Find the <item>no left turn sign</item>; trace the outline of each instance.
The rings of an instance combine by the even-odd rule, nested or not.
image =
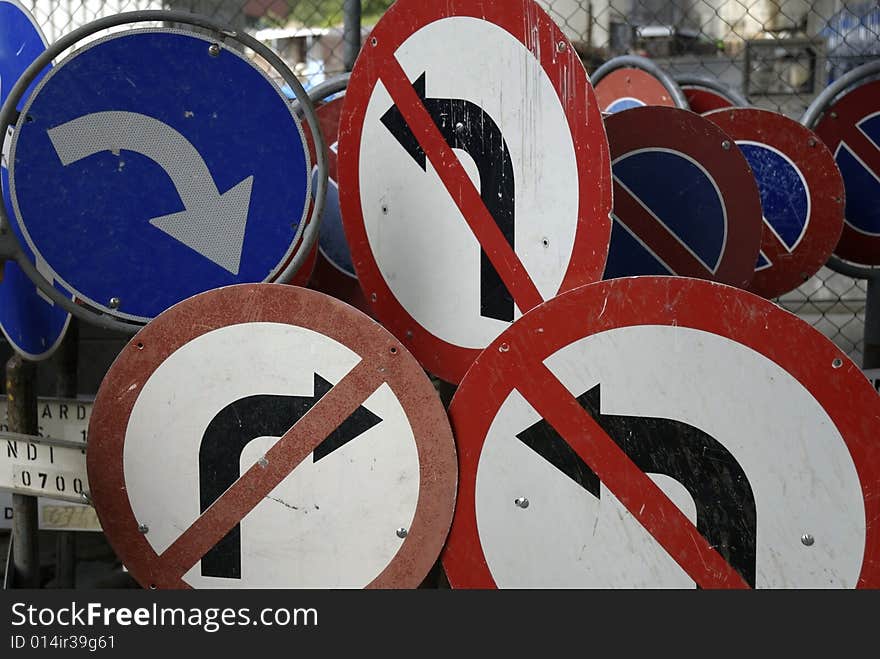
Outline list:
[[[877,587],[880,582],[880,502],[875,495],[880,484],[880,445],[876,440],[880,400],[863,374],[837,347],[803,321],[755,295],[723,285],[688,278],[640,277],[605,281],[568,292],[528,313],[484,351],[461,384],[450,407],[461,472],[458,504],[443,562],[452,587],[693,587],[712,588]]]
[[[89,428],[88,470],[94,504],[108,540],[136,580],[149,588],[370,587],[417,587],[437,560],[451,521],[456,489],[456,457],[448,420],[435,390],[413,357],[381,326],[347,305],[317,292],[276,283],[219,288],[179,303],[155,319],[131,340],[108,372],[97,395]]]
[[[610,165],[606,138],[593,92],[577,54],[557,26],[532,0],[423,2],[400,0],[380,19],[357,62],[347,88],[339,138],[339,175],[342,215],[356,271],[376,317],[411,349],[426,369],[449,382],[458,382],[480,350],[524,312],[562,291],[602,277],[610,228]]]

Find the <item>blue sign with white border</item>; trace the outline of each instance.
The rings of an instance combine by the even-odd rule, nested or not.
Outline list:
[[[73,293],[92,305],[122,319],[145,322],[177,302],[205,290],[238,283],[266,281],[275,278],[292,253],[309,206],[310,166],[302,130],[280,87],[238,51],[196,34],[168,29],[144,29],[115,34],[84,46],[55,67],[43,80],[23,110],[11,145],[11,189],[15,216],[28,243]]]
[[[37,289],[35,285],[23,272],[16,263],[10,261],[5,264],[2,282],[0,282],[0,330],[16,351],[28,359],[37,360],[48,358],[60,344],[71,316]],[[46,42],[36,22],[27,10],[17,1],[0,0],[0,105],[5,102],[15,83],[28,67],[46,49]],[[4,160],[0,176],[7,215],[12,217],[8,188],[8,175],[4,153]],[[22,98],[27,97],[44,74],[43,71],[29,86]],[[20,242],[22,237],[15,223],[11,222],[12,228],[18,235]],[[32,253],[24,246],[27,257],[34,261]],[[44,270],[39,263],[38,270]]]

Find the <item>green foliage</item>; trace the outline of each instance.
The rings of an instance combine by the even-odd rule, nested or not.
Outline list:
[[[291,9],[290,18],[304,25],[311,27],[327,27],[343,24],[343,0],[288,0]],[[374,24],[391,5],[394,0],[362,0],[362,24],[369,26]]]

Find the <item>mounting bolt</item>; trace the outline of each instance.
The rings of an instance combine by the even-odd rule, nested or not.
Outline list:
[[[837,112],[833,111],[831,112],[830,113],[830,117],[833,119],[839,118]]]
[[[138,531],[143,534],[148,534],[149,530],[148,526],[144,524],[140,524],[138,527]]]
[[[814,537],[810,534],[804,534],[801,538],[802,544],[806,546],[812,546],[815,541]]]
[[[809,138],[808,141],[808,146],[811,147],[815,147],[816,145],[817,144],[815,139],[811,138]]]
[[[209,46],[208,51],[210,56],[215,57],[219,56],[221,49],[218,43],[214,43]]]
[[[832,362],[832,367],[836,369],[840,368],[843,364],[843,360],[839,358],[835,358]]]
[[[456,134],[460,135],[464,132],[465,128],[463,123],[459,122],[455,124],[455,130]]]
[[[118,309],[121,303],[121,302],[120,298],[116,297],[111,297],[109,301],[108,306],[110,309]]]
[[[400,539],[406,538],[408,534],[408,530],[404,527],[399,527],[396,531],[396,533],[397,537],[402,538]]]
[[[499,352],[500,352],[504,353],[509,351],[509,345],[506,343],[502,343],[499,347]]]
[[[730,150],[731,146],[731,142],[727,140],[724,140],[721,145],[724,150]]]
[[[561,53],[562,52],[564,52],[567,48],[566,43],[563,41],[559,41],[557,44],[557,51]]]
[[[524,497],[519,497],[514,500],[516,506],[523,509],[528,508],[529,504],[529,500]]]

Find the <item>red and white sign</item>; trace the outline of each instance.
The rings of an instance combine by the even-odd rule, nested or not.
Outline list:
[[[427,370],[449,382],[458,382],[479,352],[525,311],[567,289],[598,279],[603,271],[610,228],[610,162],[599,109],[577,53],[552,20],[531,0],[425,2],[398,0],[372,30],[349,81],[340,129],[339,168],[342,215],[357,274],[377,318],[409,347]]]
[[[843,176],[846,190],[846,218],[841,237],[834,254],[841,258],[859,264],[871,266],[880,265],[880,80],[872,80],[852,88],[827,108],[814,129],[833,154]]]
[[[687,278],[638,277],[601,282],[569,291],[528,313],[485,349],[461,384],[449,409],[459,454],[460,482],[454,522],[442,559],[452,587],[655,587],[712,588],[879,587],[880,576],[880,444],[876,440],[880,399],[856,365],[813,327],[758,296],[720,284]]]
[[[348,305],[308,289],[264,283],[216,289],[181,302],[157,317],[128,343],[103,380],[91,416],[87,462],[93,502],[107,538],[131,574],[144,587],[170,588],[417,587],[437,560],[451,522],[456,486],[456,452],[445,411],[430,380],[405,348],[378,324]]]
[[[767,298],[773,298],[795,289],[816,273],[828,260],[840,239],[844,216],[844,183],[832,155],[814,132],[780,113],[753,108],[731,108],[704,114],[734,140],[747,159],[757,182],[761,196],[764,223],[758,267],[748,290]]]
[[[644,106],[656,106],[677,107],[669,91],[659,79],[642,69],[626,67],[617,69],[608,73],[596,82],[595,89],[596,96],[603,112],[613,113],[632,108]]]

